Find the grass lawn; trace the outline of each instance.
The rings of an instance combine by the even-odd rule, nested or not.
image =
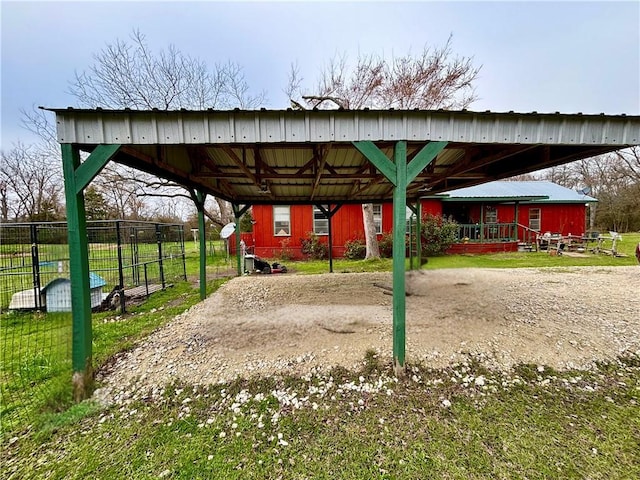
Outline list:
[[[640,393],[640,357],[627,357],[589,372],[558,372],[535,365],[523,365],[510,372],[491,372],[473,360],[439,371],[412,365],[406,378],[397,381],[390,368],[369,353],[360,372],[351,373],[341,370],[301,378],[276,376],[265,380],[247,379],[216,386],[173,385],[155,390],[131,392],[115,405],[105,409],[89,402],[77,405],[35,433],[12,437],[2,445],[0,475],[4,478],[126,479],[139,478],[205,479],[210,478],[462,478],[638,478],[640,474]]]
[[[457,268],[509,268],[538,267],[601,266],[620,266],[637,265],[638,261],[635,257],[635,248],[640,240],[640,233],[623,234],[623,240],[618,243],[618,252],[627,256],[621,257],[613,257],[609,255],[603,255],[587,254],[588,257],[552,256],[545,252],[520,252],[477,255],[448,255],[430,258],[424,269]],[[378,260],[359,261],[340,259],[333,260],[334,272],[341,273],[348,273],[392,270],[392,260],[383,258]],[[328,260],[320,261],[284,262],[291,271],[308,274],[325,273],[329,271]],[[408,270],[409,266],[408,258],[405,263]]]

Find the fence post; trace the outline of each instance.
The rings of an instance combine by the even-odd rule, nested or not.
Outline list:
[[[41,293],[39,255],[38,247],[37,228],[36,224],[31,223],[30,228],[31,254],[33,287],[34,293],[34,304],[37,310],[42,310]]]
[[[122,314],[126,313],[126,302],[124,292],[124,274],[123,269],[122,246],[121,229],[120,225],[121,223],[118,219],[116,222],[117,246],[118,262],[119,282],[119,286],[120,308]]]
[[[162,241],[160,225],[156,223],[155,227],[158,252],[159,270],[161,282],[163,290],[165,289],[165,281],[163,265],[162,245]]]
[[[185,256],[184,239],[184,227],[183,225],[179,225],[179,234],[181,253],[182,262],[183,270],[183,277],[184,281],[187,281],[186,262]]]
[[[143,265],[144,271],[144,275],[146,294],[146,298],[148,298],[150,294],[149,292],[149,288],[147,270],[147,265],[146,261]]]

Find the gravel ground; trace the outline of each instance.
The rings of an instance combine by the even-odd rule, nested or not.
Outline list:
[[[102,395],[128,384],[157,385],[180,379],[190,383],[203,384],[227,381],[238,376],[271,375],[275,373],[306,373],[339,365],[349,368],[360,366],[367,350],[371,349],[392,360],[392,317],[391,298],[380,285],[391,286],[391,273],[348,274],[246,276],[233,279],[208,298],[151,335],[136,348],[123,354],[99,374]],[[614,358],[624,351],[640,351],[640,267],[585,267],[556,269],[456,269],[413,272],[407,273],[407,362],[439,367],[458,362],[470,352],[483,358],[489,367],[505,369],[522,362],[548,365],[558,369],[587,368],[595,361]]]

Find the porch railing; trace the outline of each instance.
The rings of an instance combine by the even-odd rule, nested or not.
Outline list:
[[[513,223],[490,223],[478,224],[458,224],[458,242],[468,242],[491,243],[513,241],[517,241],[529,244],[534,244],[536,243],[539,232],[521,224]]]
[[[458,242],[474,242],[487,243],[513,241],[517,241],[517,225],[514,223],[491,223],[481,224],[458,224]]]

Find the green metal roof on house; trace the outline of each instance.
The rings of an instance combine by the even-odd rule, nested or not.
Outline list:
[[[478,185],[449,191],[442,194],[442,201],[529,201],[537,203],[582,203],[597,202],[597,199],[554,183],[549,181],[494,181]]]

